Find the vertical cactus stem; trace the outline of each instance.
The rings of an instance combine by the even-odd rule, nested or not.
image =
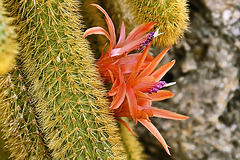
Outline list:
[[[52,152],[51,156],[55,159],[71,159],[74,157],[77,159],[105,159],[118,158],[123,159],[125,158],[123,145],[117,132],[116,122],[110,112],[107,108],[109,104],[106,98],[106,93],[101,82],[101,78],[94,64],[93,55],[89,48],[89,43],[83,38],[83,24],[78,10],[80,3],[76,0],[60,0],[52,1],[26,1],[16,2],[19,8],[12,8],[12,13],[18,13],[19,21],[14,25],[18,26],[20,43],[21,43],[21,59],[25,74],[30,86],[29,87],[32,97],[32,101],[36,103],[36,109],[38,116],[38,121],[44,134],[44,139]],[[97,131],[101,127],[101,132]]]
[[[123,140],[124,146],[127,152],[128,158],[130,160],[141,160],[146,159],[147,156],[144,154],[144,150],[142,146],[138,140],[138,138],[131,133],[121,122],[120,125],[120,132]],[[133,124],[131,122],[128,118],[123,117],[122,120],[123,120],[127,123],[130,128],[133,128]]]
[[[15,68],[9,73],[5,75],[0,77],[0,125],[7,148],[10,153],[10,158],[15,159],[51,159],[49,152],[43,141],[43,137],[38,125],[36,118],[34,106],[30,104],[30,100],[24,78],[21,74],[19,67],[15,66]]]
[[[188,23],[189,19],[188,13],[189,11],[187,7],[187,0],[163,0],[155,1],[133,0],[129,0],[128,2],[127,0],[128,7],[132,12],[135,18],[137,24],[140,24],[145,22],[156,21],[161,28],[160,32],[163,32],[164,34],[158,37],[154,38],[153,44],[163,47],[172,45],[178,42],[178,41],[184,34],[184,32],[187,28]],[[157,24],[156,26],[155,30],[157,28]]]

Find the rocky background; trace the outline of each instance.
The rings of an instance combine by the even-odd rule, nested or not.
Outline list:
[[[155,118],[152,119],[153,124],[157,127],[171,148],[172,157],[166,154],[161,145],[149,131],[140,124],[136,128],[140,140],[144,146],[146,152],[149,156],[148,160],[240,160],[240,90],[239,86],[240,64],[240,0],[189,0],[190,22],[189,29],[179,43],[173,46],[169,53],[164,59],[162,65],[168,62],[172,59],[176,59],[176,64],[165,77],[166,82],[177,81],[176,85],[168,88],[175,93],[175,97],[169,100],[160,102],[153,104],[156,106],[183,114],[188,115],[190,119],[183,121],[178,121]],[[134,18],[132,18],[126,6],[122,6],[122,3],[127,0],[115,0],[114,3],[103,3],[107,11],[111,16],[117,27],[123,19],[126,23],[124,24],[135,26],[131,23]],[[152,47],[151,52],[156,55],[159,54],[162,48]],[[119,26],[115,31],[120,31]]]
[[[240,58],[240,0],[202,0],[200,1],[190,0],[189,6],[190,10],[190,20],[189,31],[187,31],[184,38],[176,45],[174,45],[164,63],[168,62],[172,59],[176,59],[176,64],[164,79],[167,81],[176,81],[178,84],[168,89],[175,93],[175,97],[167,101],[155,104],[156,106],[187,115],[191,118],[185,121],[166,120],[157,118],[151,120],[158,128],[171,148],[172,157],[166,155],[160,144],[144,127],[138,125],[137,130],[140,136],[140,140],[144,144],[147,154],[149,154],[149,160],[160,160],[158,159],[170,160],[240,160],[240,92],[239,88]],[[153,53],[159,53],[159,49],[154,48]]]

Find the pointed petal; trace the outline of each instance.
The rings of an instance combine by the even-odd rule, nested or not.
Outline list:
[[[134,90],[134,92],[136,95],[136,96],[147,99],[151,100],[151,98],[147,95],[149,94],[146,94],[138,90]]]
[[[151,76],[155,77],[157,81],[161,80],[164,75],[170,70],[175,63],[175,60],[172,61],[162,66],[157,70],[153,73],[152,72]]]
[[[121,55],[119,53],[119,51],[122,49],[120,48],[116,48],[112,49],[109,53],[109,57],[113,57]]]
[[[120,55],[122,54],[131,52],[133,50],[138,48],[142,42],[146,41],[148,37],[148,35],[144,35],[144,36],[140,38],[133,41],[131,41],[128,43],[124,43],[123,47],[121,49],[118,53]]]
[[[161,60],[170,48],[169,46],[168,48],[167,48],[163,51],[149,64],[141,73],[138,77],[139,78],[146,76],[151,74],[157,66]]]
[[[119,48],[123,46],[125,40],[125,36],[126,36],[124,22],[122,22],[120,33],[119,39],[117,44],[115,48]]]
[[[168,154],[170,155],[170,150],[169,152],[168,146],[165,141],[161,134],[160,133],[157,129],[152,123],[147,121],[148,120],[142,119],[137,120],[144,125],[159,141],[162,145]]]
[[[113,74],[111,70],[107,69],[109,73],[111,80],[112,83],[114,83],[114,78]]]
[[[184,120],[189,118],[189,117],[176,113],[166,110],[153,107],[151,107],[151,109],[153,112],[153,116],[156,117],[169,119],[178,120]]]
[[[137,107],[137,102],[136,97],[132,88],[128,87],[127,86],[126,95],[129,107],[129,111],[132,117],[136,124],[137,124],[137,110],[138,112]]]
[[[144,50],[140,57],[139,58],[134,69],[131,73],[128,80],[130,82],[128,83],[133,83],[134,79],[137,75],[138,74],[145,59],[148,53],[148,51],[150,47],[150,45],[148,45]]]
[[[123,102],[126,95],[126,85],[124,82],[120,87],[119,85],[119,89],[116,95],[116,96],[113,97],[113,100],[110,107],[108,108],[111,109],[116,109],[120,107],[120,106]]]
[[[112,86],[112,87],[107,94],[109,96],[113,96],[117,94],[118,90],[120,84],[118,78],[114,81],[114,82]]]
[[[136,80],[134,84],[135,88],[139,87],[137,86],[140,85],[145,82],[149,82],[147,83],[152,82],[150,83],[156,82],[155,78],[151,76],[147,76],[137,79]]]
[[[175,95],[173,93],[167,90],[160,90],[156,93],[148,94],[149,97],[152,98],[152,101],[159,101],[164,100],[170,98],[171,98]]]
[[[96,7],[104,14],[106,18],[105,19],[107,23],[108,28],[110,35],[111,39],[110,37],[110,41],[111,41],[113,46],[112,47],[111,49],[114,48],[115,44],[116,44],[116,40],[115,29],[114,25],[111,19],[105,10],[100,6],[96,4],[89,4]]]
[[[155,86],[157,82],[156,81],[154,77],[148,76],[144,76],[146,77],[143,77],[139,79],[137,79],[134,83],[134,89],[139,90],[142,92],[146,93]]]
[[[141,98],[137,98],[137,103],[139,107],[140,105],[141,109],[150,109],[152,104],[152,103],[151,99]]]
[[[143,36],[143,35],[152,29],[157,22],[148,22],[150,23],[146,23],[142,24],[135,28],[131,31],[126,39],[125,43],[123,44],[126,45],[131,42],[136,40]]]
[[[126,122],[120,119],[115,119],[124,125],[134,136],[137,136]]]
[[[110,37],[109,34],[105,31],[107,30],[105,30],[101,27],[94,27],[87,29],[84,34],[83,37],[84,38],[87,36],[94,34],[100,34],[105,35],[110,41]]]

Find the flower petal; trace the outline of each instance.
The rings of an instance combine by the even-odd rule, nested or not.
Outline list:
[[[139,79],[136,80],[134,84],[134,89],[139,90],[145,93],[149,91],[156,83],[156,81],[154,77],[148,76],[144,76],[146,77],[143,77]]]
[[[149,94],[146,94],[138,90],[134,90],[135,95],[139,98],[139,97],[151,100],[151,97],[150,99]]]
[[[139,119],[138,121],[144,125],[159,141],[162,145],[168,154],[171,155],[169,149],[168,150],[168,145],[166,143],[164,139],[160,133],[154,125],[150,122],[144,119]]]
[[[149,48],[150,48],[150,45],[148,45],[144,50],[140,57],[139,58],[134,69],[131,73],[128,79],[128,82],[129,84],[134,83],[134,78],[136,77],[140,70],[143,63],[147,56]]]
[[[100,34],[105,35],[110,41],[110,36],[107,32],[106,30],[105,30],[101,27],[94,27],[87,29],[84,33],[83,38],[85,38],[87,36],[94,34]]]
[[[132,88],[128,87],[127,87],[126,91],[126,95],[129,107],[129,111],[132,117],[136,124],[137,124],[137,110],[138,112],[137,107],[137,102],[136,97]]]
[[[126,45],[133,41],[137,40],[138,39],[144,35],[146,33],[152,29],[157,22],[148,22],[150,23],[145,23],[140,25],[132,30],[129,34],[125,41],[124,45]]]
[[[152,104],[152,103],[151,99],[141,98],[137,98],[137,103],[139,108],[142,109],[150,109]]]
[[[169,119],[178,120],[184,120],[189,118],[189,117],[176,113],[166,110],[153,107],[151,107],[151,109],[153,112],[153,116],[156,117]]]
[[[128,43],[124,43],[123,47],[121,49],[118,53],[117,55],[121,55],[125,53],[128,53],[135,49],[137,49],[140,45],[140,43],[144,42],[146,39],[147,41],[148,35],[144,35],[144,36],[140,38],[135,40]]]
[[[114,48],[115,44],[116,44],[116,40],[115,29],[114,25],[111,19],[105,10],[100,6],[96,4],[89,4],[96,7],[104,14],[106,18],[104,19],[106,20],[110,35],[111,39],[110,37],[110,41],[111,41],[113,46],[112,47],[110,46],[111,49]]]
[[[159,101],[164,100],[170,98],[171,98],[175,95],[173,93],[167,90],[160,90],[156,93],[148,94],[149,97],[152,98],[152,101]]]
[[[126,93],[126,85],[127,84],[123,83],[119,86],[119,89],[116,95],[116,96],[113,97],[113,100],[110,107],[108,108],[111,109],[115,109],[119,108],[122,103],[123,103]]]
[[[161,80],[164,75],[170,70],[175,63],[175,60],[172,61],[162,66],[157,70],[153,73],[152,72],[151,76],[155,77],[157,81]]]
[[[115,48],[119,48],[123,46],[125,40],[125,36],[126,36],[124,22],[122,22],[120,33],[119,39],[117,44]]]
[[[137,136],[126,122],[120,119],[115,119],[118,121],[122,124],[135,136]]]
[[[170,48],[169,46],[168,48],[167,48],[158,55],[145,69],[141,72],[137,78],[140,78],[151,74],[157,66],[161,60]]]

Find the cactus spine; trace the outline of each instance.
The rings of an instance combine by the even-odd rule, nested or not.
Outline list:
[[[15,39],[17,37],[15,31],[14,33],[14,28],[9,26],[12,22],[12,19],[6,16],[7,13],[6,12],[4,6],[3,8],[3,4],[2,0],[0,2],[0,75],[9,72],[12,68],[14,64],[15,60],[15,58],[18,52],[17,49],[17,43]]]
[[[2,136],[3,136],[3,134],[0,130],[0,150],[1,160],[8,160],[9,156],[10,158],[10,153],[6,150],[5,146],[5,142]]]
[[[82,33],[83,26],[80,20],[78,8],[79,3],[75,0],[50,0],[32,1],[16,1],[11,4],[12,13],[18,16],[19,22],[15,25],[19,27],[19,35],[21,46],[21,58],[27,79],[30,83],[30,91],[36,104],[36,110],[39,117],[39,122],[45,137],[44,138],[52,152],[53,158],[60,159],[110,159],[113,157],[121,159],[125,157],[123,153],[123,147],[119,136],[116,131],[118,130],[114,118],[110,114],[107,108],[108,104],[106,97],[105,90],[103,89],[99,74],[93,64],[94,60],[90,51],[88,42],[82,38],[83,32]]]
[[[3,137],[6,142],[7,147],[11,153],[10,157],[14,159],[34,159],[39,160],[46,159],[50,159],[47,149],[43,141],[41,133],[39,130],[36,118],[35,111],[34,107],[30,103],[30,99],[28,94],[26,85],[25,85],[23,77],[20,72],[18,66],[13,71],[1,77],[0,78],[0,122],[3,134]]]
[[[157,0],[159,1],[151,0],[148,1],[144,0],[130,0],[126,2],[129,4],[129,8],[133,11],[132,12],[136,19],[136,23],[140,24],[146,22],[153,21],[157,21],[162,30],[159,30],[165,34],[162,35],[157,37],[153,42],[155,44],[162,47],[169,46],[174,44],[183,36],[184,32],[187,28],[189,17],[188,18],[187,0]]]
[[[126,152],[127,150],[127,155],[129,160],[142,160],[146,159],[147,156],[144,154],[144,150],[141,143],[138,141],[137,137],[132,134],[123,124],[120,124],[120,132],[124,145]],[[130,128],[133,128],[133,124],[131,122],[128,118],[123,117],[122,119],[128,124]]]

